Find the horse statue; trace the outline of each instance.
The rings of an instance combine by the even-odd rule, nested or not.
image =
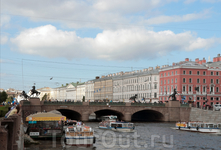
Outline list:
[[[40,91],[39,93],[36,89],[35,91],[35,86],[32,86],[32,90],[30,91],[31,93],[30,92],[30,97],[34,95],[35,93],[37,97],[38,96],[40,95]]]
[[[169,98],[172,97],[172,101],[176,101],[176,96],[177,92],[175,88],[174,91],[169,97]]]
[[[130,100],[134,100],[135,104],[136,103],[138,102],[135,100],[137,98],[137,94],[135,94],[135,96],[130,97]]]
[[[27,92],[23,91],[22,92],[20,96],[24,98],[26,101],[28,97],[29,99],[29,96],[25,93]]]

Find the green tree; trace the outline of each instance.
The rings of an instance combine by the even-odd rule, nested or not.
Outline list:
[[[9,101],[11,103],[13,101],[13,97],[11,96],[6,99],[6,100],[7,105]]]
[[[82,101],[85,102],[85,96],[83,96]]]
[[[45,93],[46,94],[42,97],[42,101],[46,101],[47,99],[47,94]]]
[[[8,96],[6,92],[4,91],[2,92],[0,92],[0,103],[5,102]]]

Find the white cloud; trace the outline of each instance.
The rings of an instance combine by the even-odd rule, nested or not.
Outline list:
[[[214,38],[206,39],[196,37],[190,32],[185,32],[176,34],[171,31],[166,31],[156,32],[138,28],[128,29],[110,30],[106,30],[101,33],[97,34],[96,38],[82,38],[77,36],[75,32],[57,30],[53,25],[47,25],[36,28],[28,29],[23,31],[16,37],[10,41],[17,46],[19,51],[22,53],[33,55],[38,55],[51,58],[54,57],[64,57],[68,59],[85,58],[94,59],[117,60],[127,60],[150,59],[155,57],[159,57],[173,51],[193,51],[197,49],[201,49],[208,48],[214,45],[218,40]]]
[[[160,24],[172,22],[181,22],[194,20],[203,18],[207,17],[208,13],[209,15],[209,10],[206,10],[200,13],[196,13],[188,14],[181,16],[176,15],[170,16],[160,16],[153,18],[151,18],[147,20],[143,21],[143,23],[150,24],[148,25],[155,24]]]
[[[10,16],[6,15],[1,15],[1,20],[0,24],[1,22],[0,26],[7,26],[7,25],[10,21]]]
[[[221,0],[201,0],[202,2],[206,2],[211,3],[221,2]]]
[[[41,0],[21,0],[17,1],[13,0],[2,1],[3,12],[9,12],[13,14],[23,15],[29,17],[35,21],[41,21],[60,22],[66,25],[71,28],[92,28],[111,29],[122,28],[122,23],[124,28],[128,24],[133,23],[135,26],[139,20],[144,20],[148,17],[152,17],[154,13],[155,14],[161,13],[158,8],[168,3],[172,2],[176,2],[177,0],[122,0],[96,0],[92,1],[90,0],[80,1],[74,0],[76,1],[65,0],[59,1],[49,0],[45,1]],[[152,20],[154,21],[158,20],[157,22],[164,22],[165,19],[169,20],[173,22],[173,18],[175,18],[177,22],[180,21],[188,21],[188,19],[184,19],[185,15],[183,16],[171,16],[173,17],[162,16],[148,20],[146,21],[148,22]],[[188,15],[194,15],[193,13]],[[199,19],[196,16],[195,19]],[[159,19],[164,19],[160,21]],[[194,17],[191,18],[194,19]]]
[[[2,35],[1,39],[0,44],[2,44],[2,45],[7,43],[8,39],[8,37],[3,35]]]

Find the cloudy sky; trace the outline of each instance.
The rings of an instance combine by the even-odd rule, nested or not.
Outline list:
[[[114,0],[19,0],[0,0],[1,19],[0,24],[1,29],[0,34],[1,34],[0,77],[1,75],[0,88],[4,89],[11,88],[28,91],[35,84],[36,88],[47,87],[57,87],[67,83],[80,81],[83,82],[93,79],[97,76],[107,75],[113,73],[124,71],[140,70],[145,68],[166,65],[170,65],[174,62],[178,62],[188,58],[192,60],[196,58],[209,60],[221,53],[221,0]]]

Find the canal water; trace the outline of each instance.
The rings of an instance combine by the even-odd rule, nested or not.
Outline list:
[[[189,132],[181,131],[172,129],[175,125],[175,123],[135,123],[135,128],[136,132],[132,133],[127,133],[115,132],[107,130],[98,129],[98,122],[90,122],[86,125],[93,127],[95,131],[96,141],[93,147],[88,148],[70,147],[63,147],[62,140],[52,141],[54,140],[37,140],[41,143],[38,145],[32,145],[25,147],[25,150],[73,150],[77,149],[82,150],[101,150],[105,149],[112,150],[120,150],[125,149],[130,150],[139,149],[162,150],[166,149],[177,150],[177,149],[182,150],[221,150],[221,136],[210,134],[203,133]]]

